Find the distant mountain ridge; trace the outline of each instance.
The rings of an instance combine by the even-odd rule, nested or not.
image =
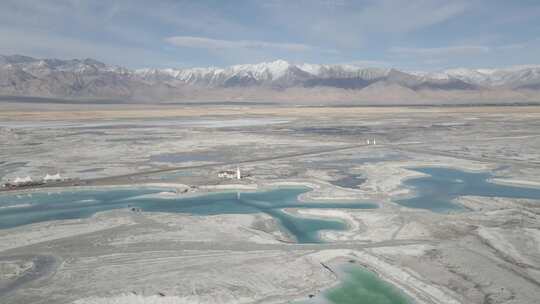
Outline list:
[[[326,98],[330,100],[389,100],[393,101],[408,100],[469,99],[487,100],[501,98],[530,101],[540,100],[540,66],[526,66],[501,69],[452,69],[439,72],[408,72],[395,69],[367,68],[349,65],[294,64],[281,60],[256,64],[236,65],[224,68],[146,69],[134,70],[106,64],[93,59],[62,60],[58,59],[38,59],[22,55],[0,56],[0,95],[31,96],[73,98],[117,98],[137,100],[226,100],[257,99],[258,93],[260,98],[267,100],[271,98],[282,100],[309,99],[311,94],[316,99]]]

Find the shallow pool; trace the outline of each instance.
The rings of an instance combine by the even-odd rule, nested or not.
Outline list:
[[[336,287],[331,288],[312,300],[301,302],[305,304],[327,302],[337,304],[408,304],[413,302],[399,290],[392,285],[382,280],[374,273],[360,266],[347,265],[342,267],[338,273],[341,281]]]
[[[417,167],[408,169],[427,174],[428,176],[413,178],[405,181],[404,184],[414,190],[415,196],[410,198],[397,200],[394,201],[407,207],[416,208],[428,209],[435,212],[448,212],[465,210],[462,206],[452,201],[461,196],[472,196],[495,197],[518,198],[531,199],[540,201],[540,189],[536,188],[503,185],[489,182],[493,175],[488,172],[468,172],[456,169],[437,167]]]

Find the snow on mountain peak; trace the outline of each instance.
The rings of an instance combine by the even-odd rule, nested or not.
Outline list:
[[[449,69],[441,72],[452,77],[466,82],[490,86],[501,86],[508,85],[512,86],[522,84],[527,84],[533,82],[540,82],[540,66],[514,66],[500,69],[475,69],[463,68]]]
[[[257,64],[250,64],[236,65],[224,70],[234,73],[251,73],[256,79],[267,78],[273,80],[277,79],[283,76],[292,65],[288,62],[283,60],[275,60],[277,61],[259,63]]]
[[[70,60],[50,59],[39,59],[17,55],[9,56],[0,56],[0,67],[13,70],[17,69],[35,76],[42,77],[58,72],[97,75],[101,73],[112,73],[130,76],[148,81],[148,83],[166,81],[171,83],[180,82],[211,87],[218,86],[240,86],[259,85],[284,87],[300,85],[314,86],[315,85],[352,87],[357,88],[367,84],[382,80],[405,83],[405,85],[421,82],[461,81],[474,86],[518,88],[526,86],[537,86],[540,82],[540,66],[536,65],[510,67],[499,69],[482,69],[458,68],[432,72],[405,72],[393,69],[383,68],[367,68],[352,64],[294,64],[284,60],[278,60],[253,64],[243,64],[220,68],[216,67],[194,68],[170,68],[158,69],[152,68],[132,70],[112,65],[108,65],[92,59],[74,59]]]

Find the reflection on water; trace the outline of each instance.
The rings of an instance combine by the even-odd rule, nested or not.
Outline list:
[[[475,173],[467,172],[456,169],[436,167],[418,167],[409,169],[429,175],[427,176],[406,180],[403,184],[415,190],[415,196],[411,198],[396,200],[396,202],[407,207],[416,208],[428,209],[435,212],[443,212],[459,211],[464,209],[462,206],[451,201],[461,196],[472,196],[495,197],[518,198],[540,200],[540,189],[535,188],[503,185],[489,182],[488,179],[492,177],[491,173],[485,172]]]
[[[83,218],[91,216],[97,212],[125,208],[139,208],[144,211],[186,213],[194,215],[238,214],[265,213],[278,220],[282,226],[300,243],[311,243],[320,242],[318,235],[320,230],[345,230],[347,225],[338,220],[305,218],[285,213],[283,208],[311,208],[334,209],[338,208],[363,209],[377,208],[376,204],[361,202],[348,203],[332,202],[314,202],[306,203],[298,201],[298,195],[308,191],[308,188],[282,188],[260,192],[243,193],[229,192],[217,193],[191,197],[185,197],[169,192],[163,194],[164,189],[150,188],[115,188],[108,189],[66,191],[53,193],[39,192],[28,195],[18,195],[12,194],[0,195],[0,207],[12,207],[10,208],[0,208],[0,228],[9,228],[32,223],[54,220]]]

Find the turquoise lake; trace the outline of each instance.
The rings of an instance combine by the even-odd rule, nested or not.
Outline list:
[[[247,214],[264,213],[277,220],[284,231],[288,232],[299,243],[321,243],[319,232],[325,230],[344,230],[348,228],[346,224],[340,220],[309,218],[286,213],[282,210],[288,208],[313,209],[373,209],[378,207],[376,203],[362,202],[332,202],[328,201],[300,202],[297,197],[311,189],[302,187],[279,188],[256,192],[226,192],[206,194],[191,197],[173,196],[160,196],[159,193],[169,190],[162,188],[128,187],[83,189],[55,192],[40,191],[29,193],[10,193],[0,194],[0,229],[11,228],[29,224],[53,220],[87,218],[98,212],[117,209],[136,208],[149,212],[167,212],[189,214],[196,216],[227,214]],[[461,196],[501,197],[531,199],[540,201],[540,188],[512,186],[492,183],[488,179],[495,177],[493,172],[469,172],[451,168],[433,167],[415,167],[410,169],[427,175],[406,180],[403,185],[414,191],[410,198],[396,199],[395,202],[407,207],[427,209],[436,212],[444,213],[466,210],[453,200]],[[344,269],[341,283],[321,294],[325,301],[338,304],[352,303],[363,304],[392,304],[411,303],[409,299],[393,286],[383,281],[375,274],[361,267],[350,265]],[[315,300],[304,303],[320,303]]]
[[[490,178],[494,177],[492,173],[486,172],[468,172],[456,169],[437,167],[417,167],[408,169],[427,174],[427,176],[409,179],[404,182],[404,185],[414,190],[414,196],[410,198],[396,200],[394,201],[406,207],[427,209],[436,212],[444,213],[456,211],[465,211],[462,206],[452,201],[461,196],[503,197],[504,198],[519,198],[536,200],[540,200],[540,189],[536,188],[504,185],[489,182]]]
[[[134,188],[115,188],[79,189],[71,191],[51,192],[44,191],[20,194],[12,194],[8,193],[0,195],[0,229],[10,228],[33,223],[53,220],[82,218],[89,217],[98,212],[116,209],[135,207],[144,211],[185,213],[195,215],[240,214],[265,213],[278,220],[282,227],[300,243],[316,243],[321,241],[318,236],[320,230],[347,230],[346,224],[339,220],[307,218],[286,213],[281,209],[288,208],[357,209],[370,209],[377,208],[377,204],[364,202],[311,202],[307,203],[298,201],[298,196],[310,190],[302,187],[292,188],[281,188],[257,192],[227,192],[208,194],[192,197],[160,197],[156,194],[167,190],[162,188]],[[468,172],[450,168],[432,167],[409,168],[428,175],[407,180],[403,184],[414,191],[414,197],[395,200],[399,204],[413,208],[421,208],[443,213],[464,210],[462,206],[452,201],[460,196],[474,196],[520,198],[540,200],[540,189],[536,188],[502,185],[489,182],[489,178],[494,177],[490,172]]]
[[[106,189],[80,190],[55,192],[37,192],[21,194],[6,194],[0,195],[0,229],[10,228],[33,223],[55,220],[84,218],[89,217],[98,212],[116,209],[129,208],[139,208],[144,211],[153,212],[170,212],[197,215],[242,214],[265,213],[278,220],[282,227],[295,238],[298,243],[317,243],[321,241],[318,235],[320,230],[343,230],[347,229],[346,223],[338,220],[306,218],[285,213],[282,209],[286,208],[325,209],[369,209],[378,208],[377,204],[362,202],[300,202],[297,196],[310,190],[309,188],[279,188],[271,190],[258,192],[225,192],[189,197],[161,197],[156,194],[167,190],[160,188],[110,188]]]

